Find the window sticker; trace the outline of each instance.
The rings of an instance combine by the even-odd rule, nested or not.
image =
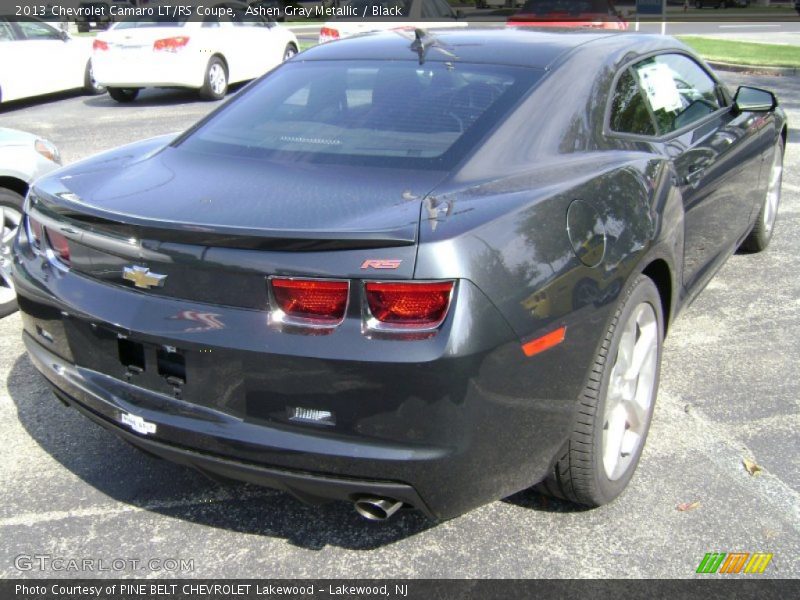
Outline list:
[[[670,112],[677,111],[682,108],[682,101],[670,69],[668,65],[661,63],[652,63],[637,68],[639,79],[650,103],[653,111],[664,110]]]

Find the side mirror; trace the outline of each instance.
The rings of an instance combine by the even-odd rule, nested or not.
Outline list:
[[[778,104],[777,100],[773,93],[762,89],[746,86],[740,86],[737,90],[734,100],[734,107],[737,112],[767,112],[774,109]]]
[[[63,42],[68,42],[71,38],[68,32],[60,29],[59,34],[59,36]]]

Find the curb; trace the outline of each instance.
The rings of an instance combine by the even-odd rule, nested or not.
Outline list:
[[[793,67],[777,67],[769,66],[747,65],[714,61],[705,61],[714,69],[719,70],[743,73],[753,73],[777,76],[795,76],[800,75],[800,69]]]

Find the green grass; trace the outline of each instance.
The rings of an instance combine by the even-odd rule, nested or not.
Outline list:
[[[684,42],[700,54],[705,60],[757,66],[776,66],[800,68],[800,46],[767,44],[726,40],[693,36],[677,36]]]

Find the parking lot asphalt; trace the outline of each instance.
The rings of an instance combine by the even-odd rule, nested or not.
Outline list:
[[[649,439],[637,473],[628,491],[610,506],[586,511],[527,491],[480,508],[449,522],[433,524],[414,512],[402,513],[382,525],[365,522],[347,505],[338,502],[319,508],[305,506],[284,493],[243,485],[218,485],[187,469],[147,457],[55,400],[23,352],[19,315],[0,320],[0,544],[0,577],[107,576],[172,577],[671,577],[692,577],[705,552],[770,552],[774,557],[763,577],[800,577],[800,455],[798,451],[800,335],[800,282],[795,261],[800,253],[800,79],[722,74],[732,86],[744,83],[775,89],[789,114],[791,128],[779,218],[771,247],[765,254],[733,256],[695,303],[673,325],[665,345],[661,386]],[[145,91],[133,105],[117,105],[108,97],[60,96],[0,108],[0,126],[33,131],[57,143],[66,164],[120,144],[187,127],[217,104],[197,101],[191,92]],[[35,555],[96,560],[137,559],[139,566],[101,572],[41,570],[18,556]],[[193,570],[151,569],[150,560],[191,559]],[[744,469],[743,460],[750,459],[763,470],[753,477]]]

